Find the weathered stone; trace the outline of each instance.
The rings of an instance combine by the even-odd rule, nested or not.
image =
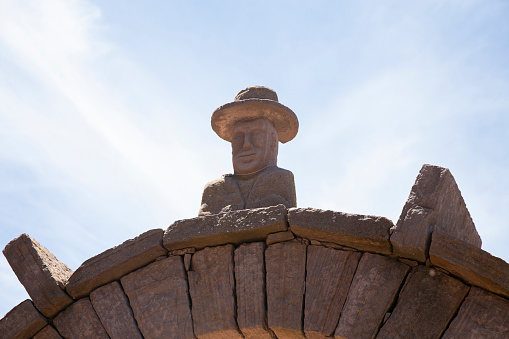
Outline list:
[[[62,338],[58,332],[52,327],[49,325],[45,327],[34,336],[33,339],[60,339]]]
[[[509,300],[497,296],[477,287],[472,287],[468,295],[462,305],[457,315],[450,325],[442,338],[446,339],[459,338],[487,338],[500,339],[509,337]]]
[[[391,315],[378,334],[377,338],[439,338],[444,331],[458,309],[469,290],[468,286],[459,281],[436,270],[423,266],[413,268],[399,296],[396,306]]]
[[[125,276],[121,280],[122,287],[127,295],[139,328],[145,338],[163,338],[171,335],[176,338],[194,338],[188,294],[188,286],[181,256],[171,256],[163,260],[157,261]]]
[[[353,248],[346,246],[342,246],[334,243],[322,241],[320,241],[321,245],[331,248],[343,250],[348,251],[358,251],[354,248]]]
[[[338,250],[321,246],[308,246],[307,253],[305,306],[304,323],[304,331],[308,339],[319,338],[323,338],[333,335],[337,325],[339,317],[348,293],[358,263],[361,256],[361,252],[354,252]]]
[[[304,338],[302,325],[305,284],[306,256],[306,246],[296,242],[284,242],[271,245],[265,251],[267,295],[267,302],[268,324],[270,328],[280,339],[287,338]]]
[[[30,338],[47,325],[47,320],[35,308],[31,300],[25,300],[15,307],[0,320],[0,338],[6,338],[13,339]]]
[[[268,235],[266,242],[267,245],[272,245],[270,244],[281,242],[293,240],[295,238],[292,232],[288,231],[284,231],[286,232],[279,232],[271,234]]]
[[[190,269],[191,262],[192,258],[192,254],[188,253],[184,254],[184,266],[186,271],[189,271]]]
[[[373,338],[376,334],[380,325],[383,320],[385,315],[396,298],[398,292],[409,270],[408,266],[394,259],[379,255],[368,253],[364,253],[359,263],[348,294],[347,299],[343,307],[337,328],[335,334],[335,338]]]
[[[192,310],[194,329],[195,335],[199,338],[242,338],[237,326],[235,318],[236,310],[234,291],[235,287],[233,253],[234,248],[231,244],[217,247],[209,247],[195,253],[192,258],[191,269],[188,273],[189,285],[190,293],[192,301]]]
[[[139,331],[127,298],[118,282],[114,281],[93,291],[90,295],[90,299],[93,307],[108,334],[112,338],[142,338],[141,334]]]
[[[91,291],[105,284],[119,279],[126,274],[146,265],[154,260],[158,257],[166,254],[166,250],[162,246],[162,239],[163,231],[160,229],[155,229],[146,232],[133,239],[128,240],[123,243],[85,261],[74,273],[70,278],[66,290],[71,296],[76,299],[89,295]]]
[[[391,221],[383,217],[370,216],[353,214],[308,208],[293,208],[288,210],[288,221],[290,226],[290,230],[297,236],[314,240],[330,242],[364,251],[386,254],[391,254],[391,248],[389,240],[389,229],[394,226]]]
[[[193,247],[189,247],[191,248],[185,248],[177,250],[173,250],[168,252],[168,255],[180,255],[191,254],[196,252],[196,249]]]
[[[68,267],[57,259],[52,253],[42,246],[34,239],[25,234],[23,234],[13,240],[4,248],[3,252],[14,272],[32,299],[34,304],[40,312],[48,318],[52,318],[60,311],[70,305],[74,301],[64,292],[64,287],[72,272]]]
[[[235,266],[235,275],[237,303],[237,323],[245,338],[271,338],[266,319],[267,316],[265,304],[266,300],[265,285],[265,276],[264,257],[265,245],[262,241],[240,245],[234,252]]]
[[[411,267],[415,267],[419,265],[420,264],[416,261],[408,259],[402,258],[398,258],[398,261],[402,262],[406,264]]]
[[[430,236],[433,231],[441,231],[458,238],[475,246],[481,247],[481,239],[476,230],[460,191],[452,175],[448,169],[430,165],[423,165],[400,216],[395,229],[390,239],[393,246],[393,250],[395,255],[415,260],[424,263],[427,257]]]
[[[229,175],[219,179],[214,180],[206,184],[203,193],[199,216],[210,215],[246,209],[260,208],[272,206],[282,205],[287,208],[296,207],[296,196],[293,172],[271,165],[264,168],[260,168],[258,173],[247,178],[240,175]],[[277,146],[275,142],[266,144],[266,147]],[[248,132],[250,134],[259,132],[255,129]],[[260,126],[270,128],[270,124],[267,120],[268,126]],[[247,150],[251,154],[253,150]],[[259,156],[263,152],[257,152]],[[274,149],[277,154],[277,147]],[[246,152],[245,149],[240,152]],[[244,157],[241,161],[247,159]]]
[[[475,246],[471,245],[444,233],[435,231],[432,236],[432,240],[430,248],[430,260],[432,264],[442,268],[471,284],[481,287],[494,293],[509,297],[509,264],[502,260]]]
[[[240,244],[245,242],[260,241],[264,241],[270,233],[287,230],[286,215],[286,208],[281,205],[271,207],[247,210],[242,210],[231,212],[197,217],[174,222],[166,231],[164,235],[164,245],[169,251],[190,247],[194,247],[200,249],[210,246],[215,246],[227,244]]]
[[[93,308],[89,298],[82,298],[60,313],[53,321],[53,323],[61,335],[65,338],[73,338],[71,339],[80,338],[86,339],[93,338],[102,338],[109,339],[109,337]]]

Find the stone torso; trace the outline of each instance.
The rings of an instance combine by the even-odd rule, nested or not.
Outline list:
[[[198,215],[215,214],[228,211],[272,206],[282,204],[288,208],[292,207],[296,207],[296,199],[294,179],[292,172],[273,166],[266,169],[256,176],[246,179],[242,179],[235,176],[226,176],[223,178],[212,181],[206,185],[203,193],[201,207]]]

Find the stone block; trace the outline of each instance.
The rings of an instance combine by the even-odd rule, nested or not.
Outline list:
[[[487,338],[500,339],[509,337],[509,300],[503,298],[492,294],[482,289],[473,286],[462,305],[458,313],[444,334],[443,339],[462,338]]]
[[[79,339],[80,338],[87,339],[91,338],[98,339],[104,338],[105,339],[109,339],[109,337],[93,308],[89,298],[82,298],[62,312],[53,320],[53,324],[61,335],[65,338]]]
[[[90,295],[90,299],[93,307],[108,334],[112,339],[119,338],[143,338],[139,331],[127,298],[118,282],[114,281],[93,291]]]
[[[254,242],[240,245],[234,252],[236,292],[237,299],[237,322],[239,327],[245,338],[250,338],[254,339],[259,338],[272,338],[267,323],[267,314],[265,305],[266,301],[265,284],[265,271],[264,258],[265,244],[262,242]]]
[[[168,337],[170,333],[174,338],[194,338],[188,292],[188,286],[182,258],[181,256],[172,256],[157,261],[143,268],[137,270],[121,278],[121,284],[128,298],[139,328],[145,338],[161,338]]]
[[[308,246],[307,250],[306,281],[305,306],[304,319],[304,331],[308,339],[319,338],[324,338],[333,335],[335,330],[355,272],[362,253],[358,252],[345,251],[321,246]]]
[[[58,332],[52,327],[49,325],[45,327],[34,336],[33,339],[60,339],[62,338]]]
[[[290,338],[304,338],[303,330],[302,326],[304,299],[306,267],[306,246],[298,242],[284,242],[271,245],[265,251],[267,295],[267,304],[268,324],[270,328],[276,335],[279,339]]]
[[[32,299],[34,304],[40,312],[48,318],[52,318],[60,311],[70,305],[74,301],[64,292],[64,287],[72,273],[70,269],[56,258],[52,253],[42,246],[34,239],[25,234],[22,235],[8,243],[3,252],[14,272]]]
[[[91,291],[101,286],[118,279],[127,274],[153,261],[158,257],[166,254],[166,250],[162,246],[163,229],[155,229],[146,232],[133,239],[128,240],[123,243],[87,260],[72,274],[66,287],[67,292],[75,299],[90,295]]]
[[[337,328],[335,334],[335,338],[374,338],[387,312],[396,298],[399,290],[410,268],[397,260],[376,254],[364,253],[358,265],[345,303],[343,307]]]
[[[192,310],[194,329],[195,335],[199,338],[242,338],[236,322],[235,285],[234,270],[233,245],[228,245],[213,247],[208,247],[195,253],[192,258],[190,271],[188,271],[189,287],[192,303]]]
[[[492,292],[509,298],[509,264],[504,261],[473,245],[471,245],[444,233],[435,231],[432,236],[432,240],[429,253],[431,263],[436,266],[440,267],[469,283],[483,288]]]
[[[279,242],[289,241],[294,239],[295,238],[292,232],[288,231],[284,231],[286,232],[279,232],[271,234],[268,235],[266,242],[267,245],[270,245]]]
[[[235,211],[211,215],[201,216],[195,218],[176,221],[168,227],[164,235],[164,246],[170,251],[188,247],[193,247],[200,249],[211,246],[215,246],[227,244],[239,244],[247,242],[260,241],[264,241],[270,233],[284,231],[287,229],[286,214],[286,208],[282,205],[270,207]]]
[[[391,221],[383,217],[370,216],[353,214],[308,208],[293,208],[288,210],[288,219],[290,230],[297,236],[304,238],[334,243],[363,251],[385,254],[391,254],[391,246],[389,240],[389,234],[390,228],[394,226]]]
[[[460,239],[477,247],[481,247],[481,239],[477,231],[453,176],[448,169],[430,165],[423,165],[401,214],[391,238],[394,255],[415,260],[424,263],[427,257],[430,236],[433,231],[441,231]]]
[[[34,335],[47,325],[47,321],[45,317],[40,314],[33,305],[31,300],[25,300],[19,304],[6,314],[0,321],[0,338],[19,339],[32,337]]]
[[[396,306],[387,321],[382,327],[377,337],[381,339],[388,338],[439,338],[445,330],[457,311],[470,288],[458,280],[434,269],[423,266],[417,266],[411,271],[399,296]]]

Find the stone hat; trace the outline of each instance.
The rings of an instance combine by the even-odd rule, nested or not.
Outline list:
[[[297,134],[299,125],[297,117],[293,111],[287,107],[279,103],[276,92],[266,87],[260,86],[253,86],[241,91],[236,95],[234,101],[221,106],[214,111],[211,120],[212,128],[218,136],[227,141],[231,142],[234,123],[240,120],[247,120],[261,118],[267,118],[274,126],[277,132],[279,141],[285,143],[293,139]]]

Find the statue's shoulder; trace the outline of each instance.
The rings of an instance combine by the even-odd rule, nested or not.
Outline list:
[[[204,188],[204,195],[211,195],[209,194],[215,195],[221,193],[230,193],[236,190],[236,186],[234,180],[234,179],[227,175],[223,177],[218,179],[213,180],[207,183]]]
[[[206,184],[204,190],[203,189],[202,201],[199,213],[200,216],[204,215],[220,213],[225,207],[231,206],[232,209],[241,209],[243,204],[239,191],[233,179],[226,175],[225,177],[214,180]]]
[[[216,179],[209,182],[205,185],[204,189],[211,188],[216,188],[221,186],[225,184],[225,179],[224,177],[222,178]]]
[[[272,166],[262,173],[262,176],[267,178],[274,177],[278,177],[279,179],[294,180],[294,176],[292,172],[290,171],[276,166]]]

